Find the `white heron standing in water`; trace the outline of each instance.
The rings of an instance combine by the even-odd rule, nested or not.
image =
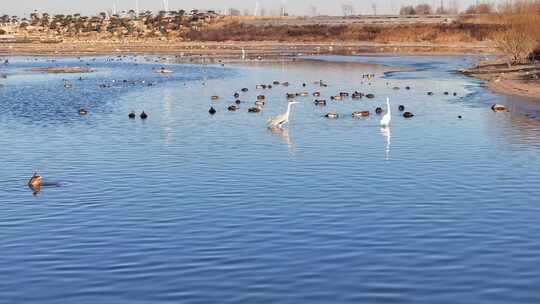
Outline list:
[[[267,122],[267,126],[270,128],[281,128],[283,124],[285,124],[289,122],[289,118],[291,109],[293,104],[296,104],[300,102],[289,102],[288,104],[287,111],[284,113],[274,117],[269,118]]]
[[[391,119],[391,111],[389,98],[387,96],[386,104],[387,102],[387,111],[385,115],[384,115],[380,121],[380,125],[383,127],[387,127],[390,125]]]

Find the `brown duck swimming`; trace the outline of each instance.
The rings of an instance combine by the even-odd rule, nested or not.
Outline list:
[[[365,117],[369,116],[369,111],[357,111],[352,113],[352,117],[356,118]]]
[[[42,179],[41,176],[37,175],[37,173],[35,172],[28,182],[28,187],[35,191],[35,190],[40,188],[41,187],[41,183]]]

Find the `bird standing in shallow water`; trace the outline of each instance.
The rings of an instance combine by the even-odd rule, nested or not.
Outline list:
[[[283,124],[285,124],[289,122],[289,118],[291,109],[293,104],[297,104],[299,102],[289,102],[287,107],[287,111],[286,112],[275,117],[271,118],[267,121],[267,124],[269,128],[281,128]]]
[[[390,102],[388,96],[387,99],[387,111],[385,115],[382,118],[380,122],[380,125],[383,127],[387,127],[390,125],[391,119],[391,115]]]

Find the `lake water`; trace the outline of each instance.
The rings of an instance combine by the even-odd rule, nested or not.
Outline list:
[[[477,81],[451,72],[471,64],[473,57],[327,57],[292,63],[255,63],[243,65],[165,65],[175,73],[161,76],[151,70],[164,64],[146,62],[140,57],[114,61],[107,58],[58,60],[13,58],[0,71],[8,77],[0,80],[0,303],[491,303],[540,303],[540,103],[490,93]],[[264,124],[268,118],[286,110],[285,92],[320,91],[329,104],[325,107],[314,106],[312,97],[301,97],[293,108],[290,125],[282,131],[268,131]],[[88,64],[97,71],[88,75],[29,73],[34,66],[79,66]],[[391,97],[393,118],[390,130],[381,130],[374,107],[385,106],[385,97]],[[375,94],[375,99],[329,101],[329,95],[352,90]],[[53,183],[36,195],[25,185],[34,170],[43,176],[43,183]],[[235,91],[249,87],[238,112],[227,112]],[[362,65],[358,61],[417,69],[413,71],[382,74],[384,68]],[[268,97],[261,114],[246,113],[260,93]],[[277,86],[268,90],[255,90],[256,84],[275,81],[290,81],[290,87]],[[498,114],[489,109],[492,103],[505,103],[512,111]],[[131,110],[148,112],[148,120],[127,119]],[[397,108],[400,103],[417,116],[411,119],[402,118]],[[351,112],[370,109],[371,117],[353,120]],[[334,121],[322,116],[333,110],[343,115]],[[376,73],[371,85],[361,74]],[[211,104],[219,111],[213,117],[207,113]],[[312,82],[323,79],[329,86],[322,88]],[[82,107],[90,112],[82,117],[76,112]],[[65,89],[62,79],[68,79],[73,87]],[[222,96],[216,103],[209,100],[212,95]]]

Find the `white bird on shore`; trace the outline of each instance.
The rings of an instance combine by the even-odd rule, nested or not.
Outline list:
[[[288,104],[287,111],[284,113],[274,117],[271,117],[267,122],[267,126],[270,128],[281,128],[283,124],[285,124],[289,122],[289,118],[291,109],[293,104],[297,104],[299,102],[289,102]]]
[[[387,99],[387,111],[385,115],[384,115],[380,121],[380,125],[383,127],[387,127],[390,125],[391,119],[391,115],[390,102],[388,96]]]

